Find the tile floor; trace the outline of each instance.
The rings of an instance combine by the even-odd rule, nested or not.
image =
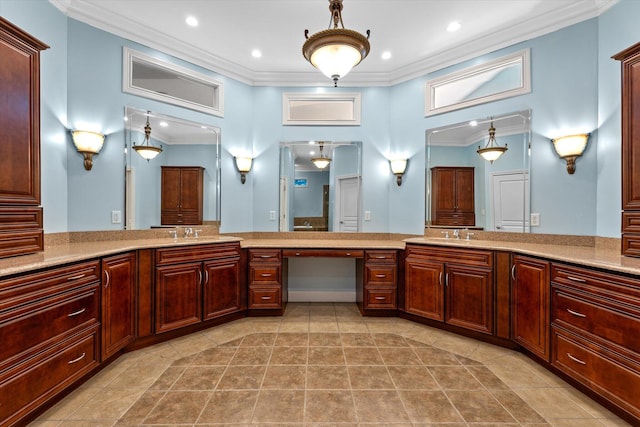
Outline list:
[[[334,303],[291,303],[283,317],[247,318],[124,355],[40,417],[30,426],[124,426],[147,425],[217,426],[364,427],[384,426],[455,427],[520,426],[595,427],[628,425],[611,413],[519,353],[400,319],[361,317],[354,304]]]

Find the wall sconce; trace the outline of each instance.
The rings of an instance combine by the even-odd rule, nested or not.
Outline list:
[[[568,174],[574,174],[576,168],[575,163],[576,158],[582,155],[586,147],[590,134],[578,134],[574,135],[570,135],[550,140],[554,144],[554,148],[559,157],[565,160],[568,166],[566,166]]]
[[[246,174],[250,172],[252,165],[252,157],[234,157],[236,166],[241,175],[241,182],[243,185],[246,181]]]
[[[93,156],[98,154],[102,148],[105,136],[99,133],[87,131],[81,131],[77,130],[72,132],[72,138],[77,151],[83,154],[84,158],[84,168],[88,171],[92,169],[92,160]]]
[[[408,163],[408,159],[395,159],[389,161],[392,173],[397,177],[397,185],[401,187],[402,181],[402,177],[405,172]]]

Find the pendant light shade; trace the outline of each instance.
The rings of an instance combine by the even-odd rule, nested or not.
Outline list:
[[[323,146],[324,146],[321,142],[319,146],[320,152],[320,156],[318,157],[312,158],[311,161],[318,169],[324,169],[330,164],[331,160],[330,158],[324,156],[323,151]]]
[[[161,147],[157,147],[152,144],[150,140],[151,128],[149,120],[149,112],[147,112],[147,120],[144,129],[145,133],[144,142],[140,144],[133,145],[133,149],[142,157],[148,161],[155,158],[159,154],[163,151]]]
[[[508,150],[507,144],[503,147],[498,145],[495,138],[495,129],[493,125],[493,120],[491,123],[489,130],[489,138],[484,148],[478,147],[477,153],[486,160],[492,163]]]
[[[329,8],[332,15],[333,27],[308,37],[308,30],[304,30],[306,40],[303,46],[302,51],[305,58],[325,75],[333,80],[336,87],[339,79],[345,76],[369,54],[370,46],[368,39],[370,34],[368,29],[366,37],[358,32],[344,28],[341,13],[343,7],[342,0],[329,0],[330,4]]]

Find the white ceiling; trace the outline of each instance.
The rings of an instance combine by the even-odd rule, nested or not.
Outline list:
[[[328,0],[48,0],[72,18],[172,55],[252,85],[287,86],[332,86],[331,82],[305,60],[301,53],[305,28],[312,34],[328,28],[330,17]],[[371,29],[371,54],[340,82],[340,86],[384,86],[398,83],[527,39],[533,38],[599,15],[618,0],[344,0],[343,18],[345,27],[363,33]],[[462,29],[453,33],[447,32],[446,27],[452,21],[459,21]],[[200,21],[197,28],[187,27],[185,20],[190,14]],[[251,53],[255,48],[263,52],[260,59],[253,58]],[[391,60],[383,60],[380,55],[387,50],[392,54]]]

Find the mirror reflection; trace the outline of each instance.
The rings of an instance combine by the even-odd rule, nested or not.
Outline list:
[[[126,106],[125,113],[125,161],[126,165],[125,218],[126,229],[145,229],[159,227],[219,225],[220,215],[220,132],[218,128],[178,118]],[[148,145],[161,149],[153,159],[142,158],[142,153],[133,149]]]
[[[491,231],[529,232],[530,199],[529,170],[530,124],[531,110],[525,110],[493,117],[487,117],[428,130],[426,134],[427,150],[426,190],[426,227],[473,228]],[[493,153],[486,153],[486,147],[498,147]]]
[[[280,208],[279,231],[326,231],[357,232],[361,229],[360,206],[361,162],[361,142],[309,141],[280,142]]]

